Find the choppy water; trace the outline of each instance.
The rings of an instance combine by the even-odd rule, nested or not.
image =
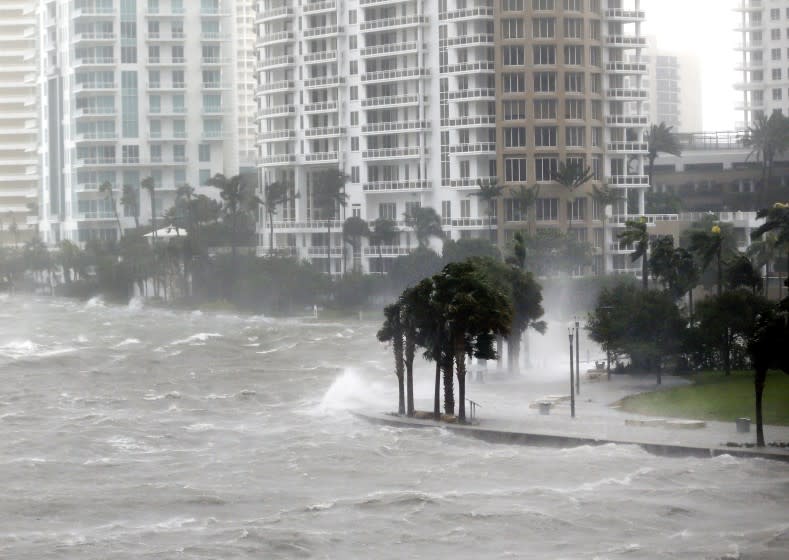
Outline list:
[[[347,408],[390,409],[395,395],[388,351],[374,343],[375,325],[354,322],[330,323],[152,310],[137,304],[127,308],[53,300],[0,300],[0,559],[414,558],[785,558],[789,556],[789,467],[779,463],[723,457],[711,460],[658,458],[628,445],[559,450],[486,444],[437,430],[405,430],[373,426],[349,416]]]

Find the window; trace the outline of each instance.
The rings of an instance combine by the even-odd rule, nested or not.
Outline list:
[[[470,177],[470,163],[467,159],[459,162],[460,178],[465,179]]]
[[[583,46],[564,46],[564,61],[566,65],[584,65],[584,50]]]
[[[122,145],[122,159],[123,163],[139,163],[139,146],[133,145]]]
[[[535,147],[555,147],[557,144],[557,127],[535,127]]]
[[[354,111],[353,110],[350,114],[350,122],[351,126],[358,126],[359,123],[358,112]]]
[[[771,40],[780,40],[781,36],[781,30],[777,28],[775,29],[771,29]]]
[[[348,15],[348,23],[351,24],[356,24],[357,22],[357,11],[354,9],[350,9]]]
[[[387,203],[379,203],[378,216],[379,218],[391,220],[395,221],[397,218],[396,203],[392,202]]]
[[[504,130],[504,144],[506,148],[517,147],[524,147],[526,144],[526,131],[525,127],[506,127]]]
[[[556,64],[556,47],[553,45],[538,45],[533,47],[533,54],[534,58],[533,63],[536,65],[551,65]]]
[[[541,10],[546,11],[555,9],[554,0],[533,0],[532,4],[533,10],[537,11]]]
[[[521,100],[506,100],[503,102],[504,120],[524,120],[526,117],[525,101]]]
[[[355,137],[351,137],[351,150],[355,152],[359,151],[359,137],[357,136],[353,136]]]
[[[160,63],[160,46],[149,46],[148,51],[148,59],[149,63]]]
[[[158,95],[150,95],[149,98],[149,113],[161,113],[161,97]]]
[[[772,98],[775,102],[782,99],[782,89],[778,88],[774,88],[773,90],[772,88]]]
[[[351,169],[351,182],[357,185],[360,181],[360,167],[358,166],[352,166]]]
[[[471,218],[471,200],[460,200],[460,208],[461,218]]]
[[[569,100],[565,100],[565,119],[577,119],[581,120],[584,119],[584,115],[585,101],[583,100],[567,99]]]
[[[584,74],[581,72],[565,72],[565,91],[568,93],[584,93]]]
[[[158,163],[162,161],[162,146],[159,144],[151,144],[149,148],[150,148],[150,161],[153,163]]]
[[[173,160],[176,162],[187,162],[186,155],[186,149],[185,145],[181,144],[175,144],[173,147]]]
[[[210,169],[200,169],[199,172],[199,185],[202,186],[208,185],[207,184],[211,177],[211,173]]]
[[[524,30],[523,21],[520,19],[504,19],[501,23],[502,38],[507,39],[517,39],[524,38]]]
[[[523,73],[505,73],[502,75],[503,89],[504,93],[519,92],[525,92],[525,81]]]
[[[532,24],[532,32],[535,39],[552,39],[555,35],[555,18],[534,18]]]
[[[185,74],[183,70],[173,70],[172,73],[172,87],[179,89],[185,89]]]
[[[358,86],[351,86],[349,89],[350,100],[357,100],[358,98]]]
[[[451,201],[446,200],[441,202],[441,214],[443,218],[447,219],[451,218],[452,213],[451,212]]]
[[[524,8],[524,0],[502,0],[502,11],[522,11]]]
[[[564,18],[564,37],[574,39],[583,39],[584,31],[584,24],[583,19],[577,18]]]
[[[558,168],[558,156],[543,156],[535,158],[535,166],[536,180],[544,182],[552,181],[555,174]]]
[[[566,139],[566,145],[573,147],[583,147],[585,144],[585,127],[565,127]]]
[[[350,75],[354,75],[358,74],[358,61],[354,60],[350,60]]]
[[[781,69],[772,69],[772,80],[780,80],[781,78],[782,73]]]
[[[592,139],[591,144],[594,147],[598,147],[602,146],[603,129],[598,127],[592,127],[591,130],[591,135]]]
[[[536,221],[558,221],[558,214],[559,198],[538,198],[535,205]]]
[[[574,11],[579,12],[583,11],[583,0],[564,0],[564,7],[565,11]]]
[[[211,162],[211,154],[210,145],[206,144],[200,144],[198,147],[198,158],[199,162]]]
[[[780,9],[776,8],[774,8],[770,10],[770,17],[771,21],[778,21],[780,18]]]
[[[525,64],[524,55],[524,46],[506,46],[502,48],[502,61],[504,66],[521,66]]]
[[[516,157],[504,157],[505,181],[510,182],[527,182],[527,165],[526,158]]]
[[[521,201],[518,199],[506,198],[504,201],[504,220],[507,222],[517,222],[526,221],[527,217],[522,208]]]
[[[540,120],[544,120],[548,119],[552,120],[557,118],[557,113],[556,108],[557,104],[557,100],[534,100],[534,118]]]
[[[771,59],[775,61],[781,59],[781,49],[779,48],[774,48],[772,49],[771,50]]]
[[[556,92],[556,72],[534,72],[534,91],[537,93],[541,93]]]

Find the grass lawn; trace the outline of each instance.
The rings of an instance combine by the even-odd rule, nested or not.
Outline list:
[[[687,378],[693,381],[691,385],[627,397],[620,402],[623,411],[653,416],[725,421],[731,421],[740,417],[748,417],[755,421],[754,387],[752,372],[734,372],[728,377],[720,372],[704,372]],[[782,425],[789,425],[789,375],[779,372],[769,372],[763,395],[763,412],[765,424]]]

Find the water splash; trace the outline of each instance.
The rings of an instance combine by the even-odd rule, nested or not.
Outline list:
[[[388,379],[365,377],[352,368],[347,368],[332,384],[323,397],[319,406],[319,412],[357,409],[382,410],[393,407],[396,403],[396,396],[392,390],[393,383]]]

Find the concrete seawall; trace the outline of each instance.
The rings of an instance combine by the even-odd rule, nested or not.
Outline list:
[[[581,436],[486,427],[480,424],[468,425],[451,424],[399,416],[391,414],[351,411],[354,416],[376,424],[406,428],[434,428],[439,427],[458,434],[483,440],[492,443],[527,445],[560,448],[566,448],[591,445],[619,444],[624,445],[636,445],[655,455],[671,457],[713,457],[723,455],[745,458],[759,458],[789,462],[789,450],[766,448],[759,449],[738,447],[685,445],[640,441],[635,439],[593,438]]]

